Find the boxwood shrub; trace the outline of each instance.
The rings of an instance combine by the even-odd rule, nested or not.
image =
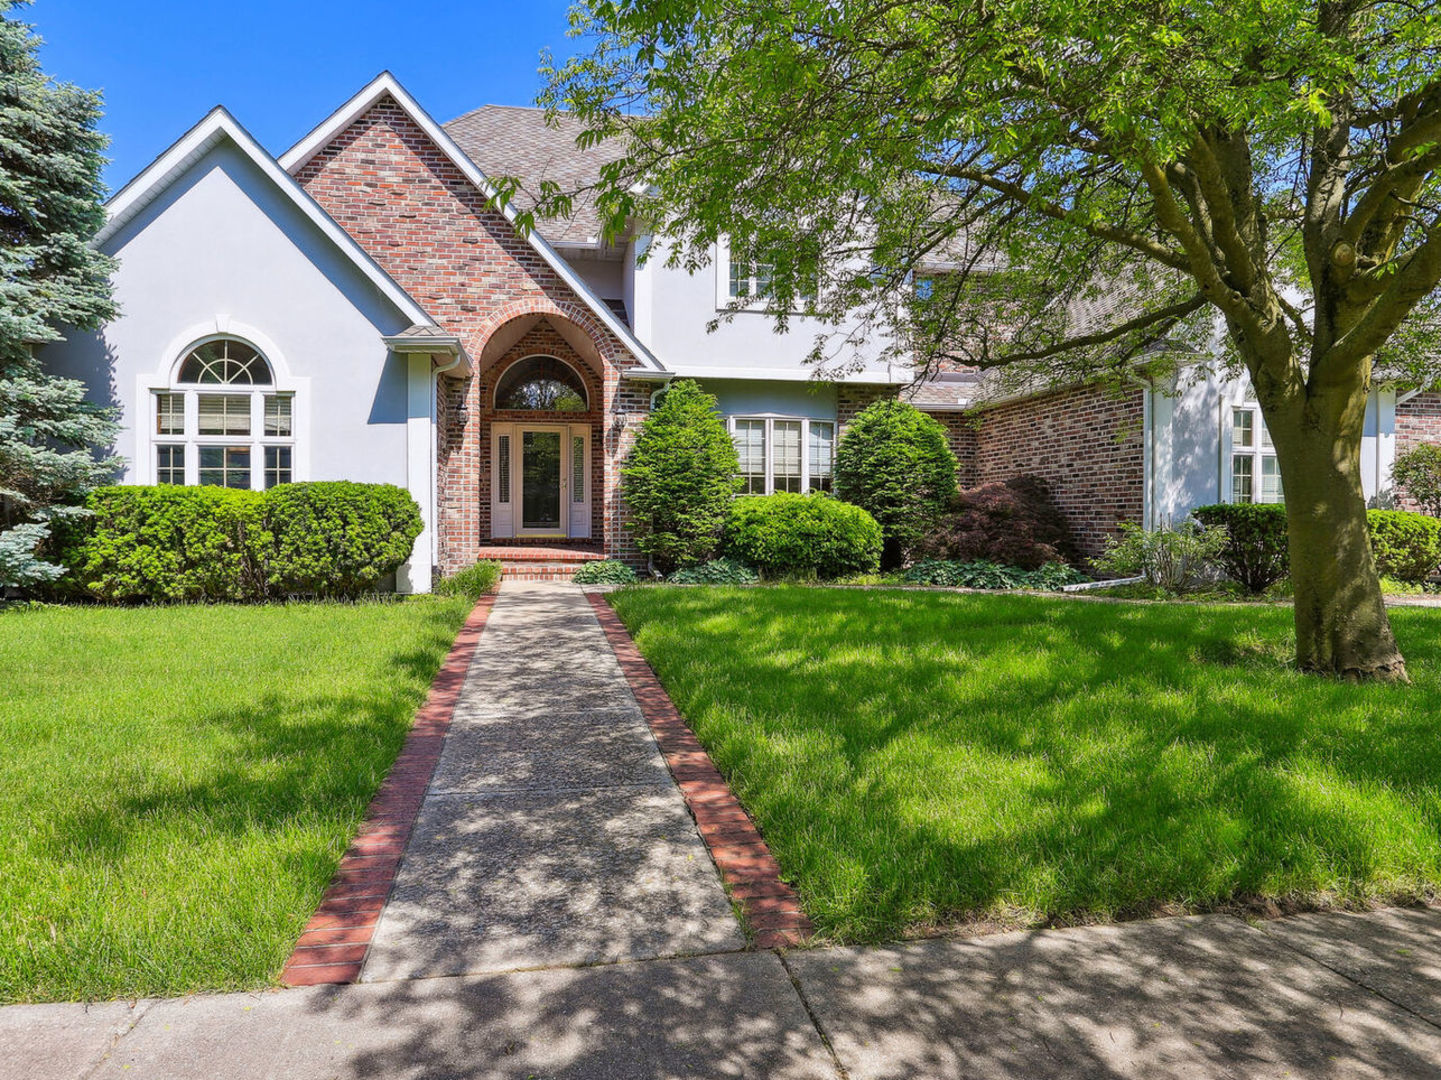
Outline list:
[[[166,601],[254,601],[297,595],[352,597],[373,590],[408,557],[422,526],[419,511],[410,495],[399,487],[338,482],[286,484],[263,493],[208,486],[114,486],[95,489],[86,500],[91,514],[65,535],[58,553],[68,570],[61,592],[109,602]]]
[[[1369,510],[1368,515],[1368,529],[1378,572],[1382,576],[1406,583],[1424,582],[1441,564],[1441,520],[1424,514],[1395,510]]]
[[[1229,537],[1217,560],[1226,574],[1249,592],[1258,595],[1289,574],[1289,553],[1286,510],[1282,504],[1233,503],[1204,506],[1194,510],[1191,515],[1203,525],[1225,527]]]
[[[726,522],[722,546],[725,555],[755,569],[764,577],[791,576],[827,579],[853,574],[870,573],[879,569],[883,541],[881,527],[865,509],[819,494],[780,493],[767,496],[747,496],[735,499]]]

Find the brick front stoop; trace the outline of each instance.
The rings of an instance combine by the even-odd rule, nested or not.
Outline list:
[[[354,982],[359,974],[412,829],[437,764],[468,669],[495,598],[493,594],[481,597],[465,622],[430,687],[427,700],[418,711],[398,757],[370,805],[365,822],[340,863],[336,874],[281,972],[281,983],[291,987]]]
[[[795,892],[780,877],[780,868],[756,828],[642,656],[621,621],[600,593],[587,595],[640,708],[685,799],[733,901],[739,906],[753,935],[755,948],[777,948],[805,943],[813,933],[812,923],[802,912]]]

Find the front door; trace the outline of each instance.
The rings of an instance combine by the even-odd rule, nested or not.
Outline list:
[[[499,538],[517,536],[548,536],[581,538],[590,536],[589,425],[551,425],[495,424],[492,434],[492,536]]]

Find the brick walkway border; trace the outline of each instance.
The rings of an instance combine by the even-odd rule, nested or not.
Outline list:
[[[365,822],[342,859],[334,878],[281,972],[281,982],[289,987],[353,982],[358,977],[377,924],[398,870],[400,861],[443,748],[444,740],[472,658],[495,599],[494,594],[481,597],[467,618],[430,687],[426,701],[418,711],[398,757],[370,805]]]
[[[780,877],[780,869],[762,837],[640,653],[629,634],[602,594],[586,593],[595,613],[691,812],[732,899],[738,904],[753,935],[753,945],[758,948],[777,948],[804,943],[813,933],[813,926],[801,910],[796,894]]]

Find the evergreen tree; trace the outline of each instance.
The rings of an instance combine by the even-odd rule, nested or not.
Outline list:
[[[105,139],[95,128],[101,111],[100,95],[51,80],[41,71],[37,54],[41,42],[29,25],[13,18],[18,0],[0,0],[0,589],[54,579],[60,571],[37,554],[53,519],[80,512],[74,507],[86,488],[104,480],[114,469],[117,459],[97,457],[92,448],[111,443],[116,429],[110,412],[85,402],[83,384],[46,375],[34,355],[35,347],[60,338],[59,326],[93,330],[113,315],[109,279],[113,261],[87,244],[105,220],[100,177]]]

